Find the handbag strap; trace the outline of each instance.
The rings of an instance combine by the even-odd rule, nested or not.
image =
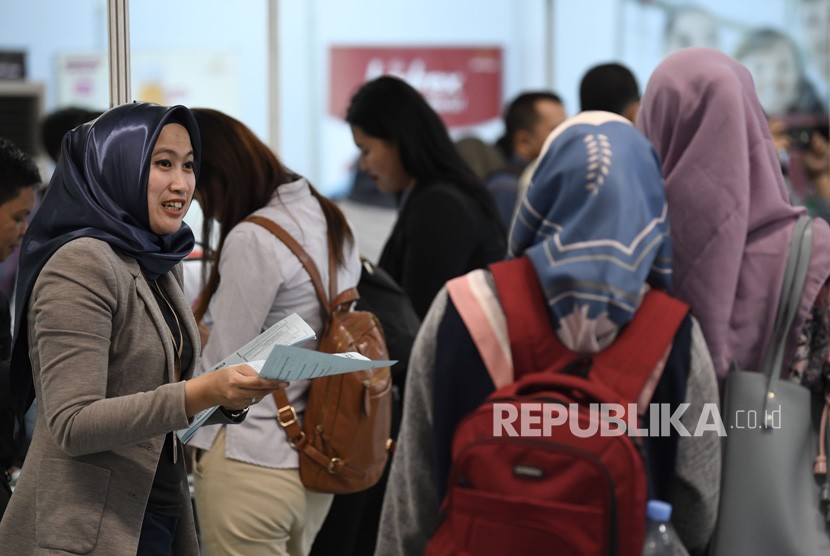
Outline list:
[[[763,354],[761,370],[767,377],[767,387],[763,405],[764,415],[769,415],[767,408],[769,401],[775,398],[775,392],[783,364],[786,341],[800,305],[809,265],[812,246],[812,219],[808,216],[803,216],[795,223],[790,247],[771,340]]]

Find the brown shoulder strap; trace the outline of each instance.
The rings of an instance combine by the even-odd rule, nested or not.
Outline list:
[[[288,247],[300,261],[308,273],[321,303],[325,310],[327,315],[344,303],[350,303],[359,297],[356,288],[350,288],[335,296],[337,285],[337,268],[330,236],[329,243],[330,298],[333,304],[329,305],[318,269],[308,254],[286,230],[271,220],[260,216],[249,216],[243,220],[262,226],[267,229]],[[334,474],[340,460],[329,458],[310,444],[298,421],[295,408],[291,405],[284,388],[271,392],[277,408],[277,420],[280,426],[285,430],[289,444],[292,448],[305,454]]]
[[[333,303],[329,306],[318,269],[308,254],[286,230],[271,220],[260,216],[250,216],[243,220],[263,226],[273,234],[289,248],[300,261],[308,273],[321,303],[328,314],[340,304],[357,298],[356,289],[351,288],[336,296],[336,261],[329,236],[329,242],[330,298]],[[289,401],[284,388],[271,392],[277,408],[277,420],[279,424],[286,432],[289,444],[294,449],[302,452],[334,474],[339,460],[329,458],[310,444],[297,419],[296,411]]]
[[[337,306],[333,303],[338,293],[337,287],[337,264],[333,242],[333,240],[330,233],[327,233],[328,242],[329,276],[329,300],[331,300],[331,310],[335,310]]]
[[[314,262],[308,254],[296,240],[283,228],[271,220],[267,218],[259,216],[250,216],[242,220],[257,224],[267,229],[288,247],[299,260],[309,275],[319,299],[327,315],[330,311],[329,299],[334,299],[334,294],[327,298],[318,269]],[[336,273],[334,279],[330,278],[330,285],[336,280]],[[329,249],[330,257],[331,259],[331,249]]]
[[[329,235],[329,271],[330,297],[331,301],[330,306],[330,311],[348,311],[351,307],[353,302],[357,301],[360,297],[356,287],[346,289],[338,293],[337,282],[337,263],[331,235]]]

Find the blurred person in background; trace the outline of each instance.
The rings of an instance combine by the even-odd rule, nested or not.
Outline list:
[[[719,48],[720,44],[718,21],[711,12],[696,4],[684,4],[668,8],[664,30],[664,56],[681,49],[692,47],[702,47]]]
[[[746,35],[733,56],[748,68],[752,76],[756,93],[767,116],[778,117],[790,114],[818,114],[823,112],[823,104],[819,98],[815,88],[807,76],[802,56],[795,42],[787,35],[777,30],[769,28],[754,29]]]
[[[78,107],[66,107],[47,114],[41,121],[39,125],[39,133],[41,146],[53,164],[56,164],[60,155],[61,143],[66,132],[100,115],[101,111],[93,111]],[[18,252],[16,251],[0,262],[0,292],[11,298],[13,297],[14,283],[16,276],[18,264]],[[34,212],[45,192],[45,186],[41,184],[37,197]]]
[[[516,96],[509,104],[504,114],[505,134],[495,143],[503,154],[507,162],[501,170],[491,174],[484,183],[493,194],[503,223],[506,229],[510,228],[516,205],[526,187],[528,176],[522,176],[526,169],[539,155],[546,138],[567,116],[562,100],[555,92],[544,91],[526,91]]]
[[[493,173],[502,169],[505,165],[505,159],[501,151],[495,146],[490,144],[478,137],[470,135],[467,135],[454,142],[456,147],[464,160],[481,180],[485,180]]]
[[[402,80],[391,76],[382,76],[363,85],[351,99],[346,118],[351,127],[354,142],[360,151],[360,167],[370,175],[380,189],[397,195],[400,203],[397,221],[385,245],[378,263],[408,294],[418,315],[423,318],[433,298],[447,280],[500,259],[505,255],[505,230],[492,196],[458,153],[441,119],[419,92]]]
[[[813,81],[819,92],[819,96],[827,112],[830,92],[830,0],[798,0],[797,12],[800,30],[796,35],[800,40],[807,58],[807,73],[813,77]]]
[[[580,96],[580,111],[586,111],[597,110],[610,112],[623,116],[632,123],[636,123],[636,115],[639,108],[640,92],[636,78],[629,68],[619,63],[613,62],[593,66],[583,76],[580,82],[579,92]]]
[[[639,109],[640,91],[636,78],[629,68],[619,63],[612,62],[593,66],[587,70],[580,81],[579,90],[581,112],[592,111],[600,111],[613,113],[622,116],[634,124]],[[520,195],[519,200],[523,198],[532,183],[533,175],[541,161],[538,157],[523,170],[520,179]],[[520,203],[515,206],[516,213],[520,210]]]
[[[28,227],[28,218],[35,205],[36,193],[41,183],[40,173],[33,159],[8,139],[0,137],[0,261],[6,260],[10,254],[16,251]],[[23,461],[25,449],[25,431],[19,427],[10,395],[9,361],[12,343],[11,317],[8,298],[0,291],[0,521],[11,496],[12,474],[17,472]]]
[[[66,133],[80,125],[93,120],[102,114],[102,110],[92,110],[77,106],[67,106],[48,113],[40,122],[40,138],[42,147],[53,163],[57,163],[60,156],[62,142]]]

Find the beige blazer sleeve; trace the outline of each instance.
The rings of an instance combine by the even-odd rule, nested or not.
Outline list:
[[[184,382],[173,382],[173,348],[169,330],[145,279],[134,259],[117,254],[105,242],[85,238],[70,242],[53,255],[42,270],[33,290],[29,306],[29,342],[37,396],[50,435],[61,449],[73,456],[98,452],[134,444],[189,425],[185,410]],[[170,273],[162,278],[178,313],[185,333],[190,335],[194,349],[198,350],[198,332],[177,280]]]

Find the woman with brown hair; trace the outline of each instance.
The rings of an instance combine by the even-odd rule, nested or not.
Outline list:
[[[210,109],[193,109],[202,135],[203,163],[196,193],[205,215],[202,233],[203,244],[210,247],[216,219],[219,239],[207,258],[211,264],[206,284],[195,305],[195,315],[209,331],[199,371],[203,372],[290,313],[298,313],[319,336],[324,327],[324,315],[311,281],[297,257],[266,228],[244,219],[255,214],[278,223],[305,249],[319,269],[324,286],[329,282],[329,245],[333,248],[338,270],[336,279],[340,289],[356,286],[360,273],[358,250],[344,214],[305,179],[283,166],[271,150],[245,125],[226,114]],[[205,427],[196,434],[190,444],[197,448],[194,466],[196,501],[204,547],[209,554],[306,554],[328,511],[333,496],[307,491],[300,482],[297,452],[290,446],[276,419],[277,409],[272,397],[251,410],[245,428]],[[310,382],[297,381],[285,389],[292,406],[302,413]]]

